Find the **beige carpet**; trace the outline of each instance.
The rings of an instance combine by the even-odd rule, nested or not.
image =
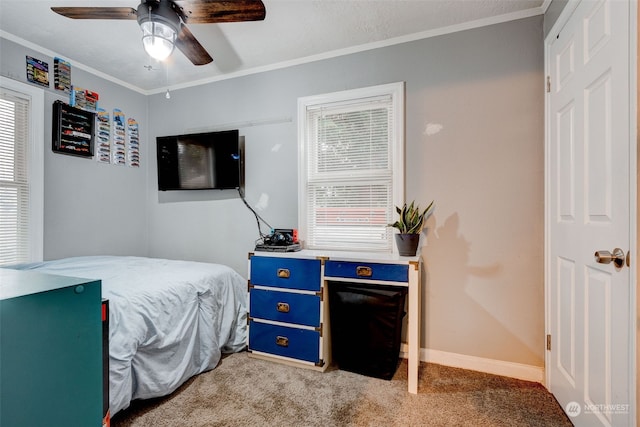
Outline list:
[[[251,358],[244,352],[225,357],[216,369],[193,378],[169,397],[134,402],[131,407],[115,416],[111,422],[114,427],[137,426],[169,427],[194,426],[467,426],[568,426],[572,425],[553,397],[540,384],[438,365],[422,363],[420,367],[419,393],[415,395],[407,393],[406,361],[402,361],[393,379],[389,381],[368,377],[332,368],[322,373]]]

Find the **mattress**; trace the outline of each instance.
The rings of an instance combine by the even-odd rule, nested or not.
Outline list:
[[[102,281],[102,297],[109,300],[109,383],[111,416],[129,406],[132,400],[157,397],[169,394],[194,375],[215,368],[223,353],[237,352],[245,348],[247,339],[247,285],[245,279],[228,266],[206,263],[137,257],[87,256],[20,265],[13,268]]]

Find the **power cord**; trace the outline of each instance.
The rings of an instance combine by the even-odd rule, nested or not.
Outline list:
[[[271,231],[274,228],[260,216],[248,203],[245,198],[242,190],[238,187],[238,192],[242,200],[245,205],[254,215],[256,219],[258,231],[260,237],[256,242],[260,240],[264,241],[265,237],[267,237],[270,235],[262,233],[260,221],[267,225]]]

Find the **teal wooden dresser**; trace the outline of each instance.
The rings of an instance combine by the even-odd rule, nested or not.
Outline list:
[[[49,275],[35,272],[0,269],[0,427],[45,426],[86,427],[102,426],[103,394],[101,288],[100,281]]]

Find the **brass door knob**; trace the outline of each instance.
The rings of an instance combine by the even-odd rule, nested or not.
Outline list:
[[[596,251],[594,255],[596,262],[604,264],[608,264],[613,261],[614,265],[618,268],[622,268],[624,266],[626,259],[625,254],[623,250],[619,248],[615,248],[612,253],[608,251],[604,250],[600,251]]]

